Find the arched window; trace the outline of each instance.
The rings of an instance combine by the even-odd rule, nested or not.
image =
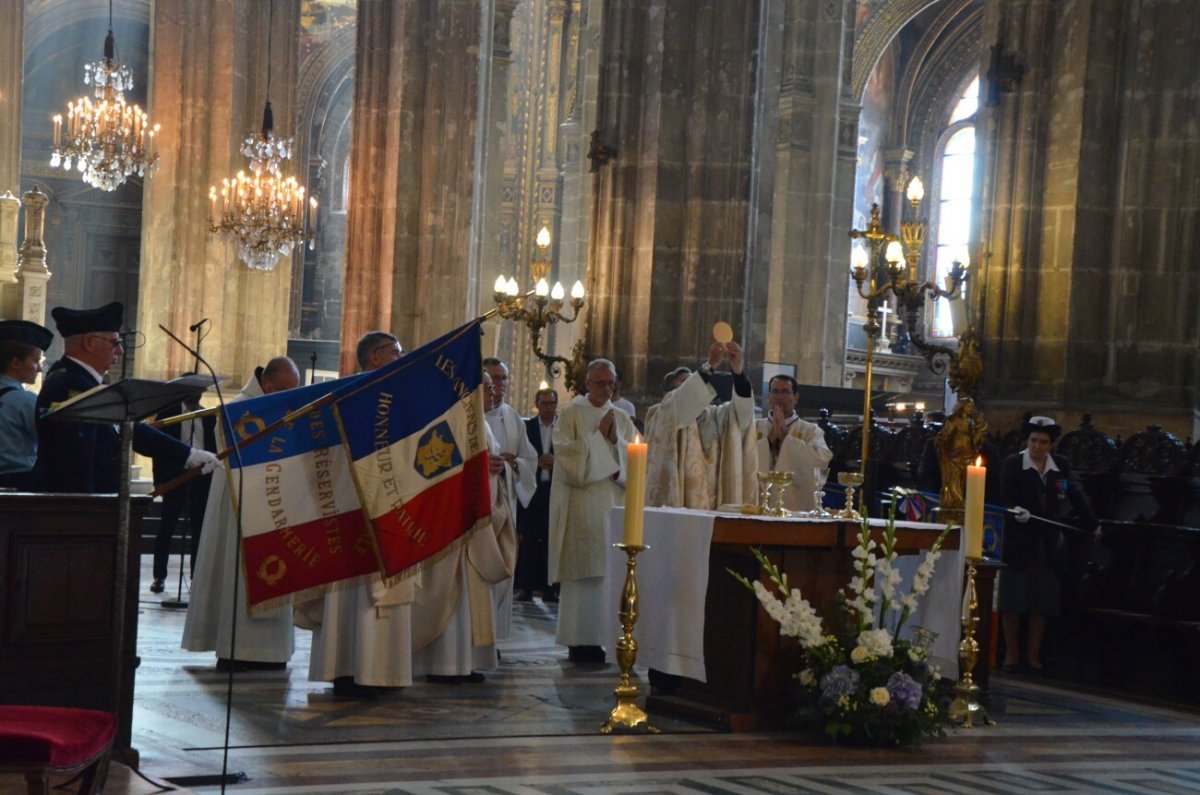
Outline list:
[[[946,130],[940,138],[938,148],[940,159],[937,182],[936,229],[933,254],[934,277],[941,286],[955,261],[967,262],[972,210],[975,196],[974,171],[976,139],[975,121],[978,105],[979,77],[975,76],[966,88],[950,114]],[[940,298],[935,302],[931,332],[933,337],[952,337],[963,330],[954,327],[950,302]]]

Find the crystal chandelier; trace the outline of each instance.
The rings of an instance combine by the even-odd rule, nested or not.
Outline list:
[[[268,271],[274,268],[280,257],[289,256],[297,244],[308,242],[311,249],[318,201],[312,197],[305,203],[305,188],[293,177],[282,177],[281,162],[292,157],[294,139],[274,137],[272,111],[268,100],[264,110],[262,131],[246,137],[241,152],[248,158],[250,174],[240,170],[235,177],[223,179],[221,187],[210,187],[210,231],[223,235],[236,245],[239,258],[251,269]],[[313,229],[307,228],[305,210],[310,209]]]
[[[76,167],[86,183],[111,192],[133,174],[144,176],[156,169],[158,158],[154,139],[160,125],[150,125],[147,114],[136,104],[126,104],[124,92],[133,88],[131,69],[114,59],[115,45],[112,29],[112,4],[109,0],[109,28],[104,47],[104,58],[84,65],[84,85],[94,85],[93,97],[82,96],[69,103],[64,137],[62,114],[53,115],[54,133],[51,166],[69,171]]]

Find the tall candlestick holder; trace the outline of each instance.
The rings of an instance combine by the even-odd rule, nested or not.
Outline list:
[[[632,633],[638,617],[638,595],[636,579],[636,555],[650,548],[643,545],[629,545],[619,542],[615,547],[625,552],[627,556],[626,573],[618,615],[623,631],[617,642],[617,659],[621,674],[619,683],[614,692],[616,704],[601,731],[605,734],[618,733],[659,733],[659,729],[649,725],[647,713],[638,706],[639,688],[629,680],[637,653],[637,642]]]
[[[974,728],[976,719],[983,725],[995,725],[977,699],[980,689],[973,681],[973,670],[979,654],[979,645],[976,637],[978,600],[975,583],[976,565],[982,563],[982,558],[966,557],[967,575],[961,618],[962,638],[959,645],[959,675],[955,690],[957,696],[951,705],[949,713],[951,720],[965,728]]]

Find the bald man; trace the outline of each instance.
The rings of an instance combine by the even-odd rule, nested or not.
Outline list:
[[[291,605],[286,605],[265,616],[250,617],[246,603],[246,586],[242,567],[237,565],[239,555],[237,517],[225,477],[218,476],[212,481],[196,558],[194,576],[181,647],[190,651],[216,651],[218,669],[283,669],[294,651],[294,633]],[[298,387],[300,379],[298,368],[290,358],[282,356],[271,359],[264,367],[258,367],[232,403]],[[236,650],[232,644],[235,582],[236,586]]]

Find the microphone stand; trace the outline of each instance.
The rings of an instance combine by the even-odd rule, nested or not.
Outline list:
[[[227,679],[225,726],[221,773],[214,775],[202,775],[167,778],[171,783],[184,787],[211,786],[219,785],[223,794],[227,784],[244,783],[250,779],[244,772],[228,773],[233,689],[236,665],[230,664]],[[212,379],[219,405],[219,415],[228,428],[229,418],[226,405],[215,370],[200,354],[198,349],[193,349],[160,323],[159,328],[193,356],[196,362],[203,365]],[[231,618],[230,645],[231,660],[236,658],[237,606],[237,593],[240,577],[234,576],[233,608]],[[241,567],[240,556],[240,544],[242,533],[242,500],[238,498],[236,513],[237,542],[235,546],[234,572],[239,572]],[[239,495],[242,490],[242,466],[240,449],[234,444],[232,453],[237,462],[239,474]],[[199,327],[197,333],[199,343]]]

